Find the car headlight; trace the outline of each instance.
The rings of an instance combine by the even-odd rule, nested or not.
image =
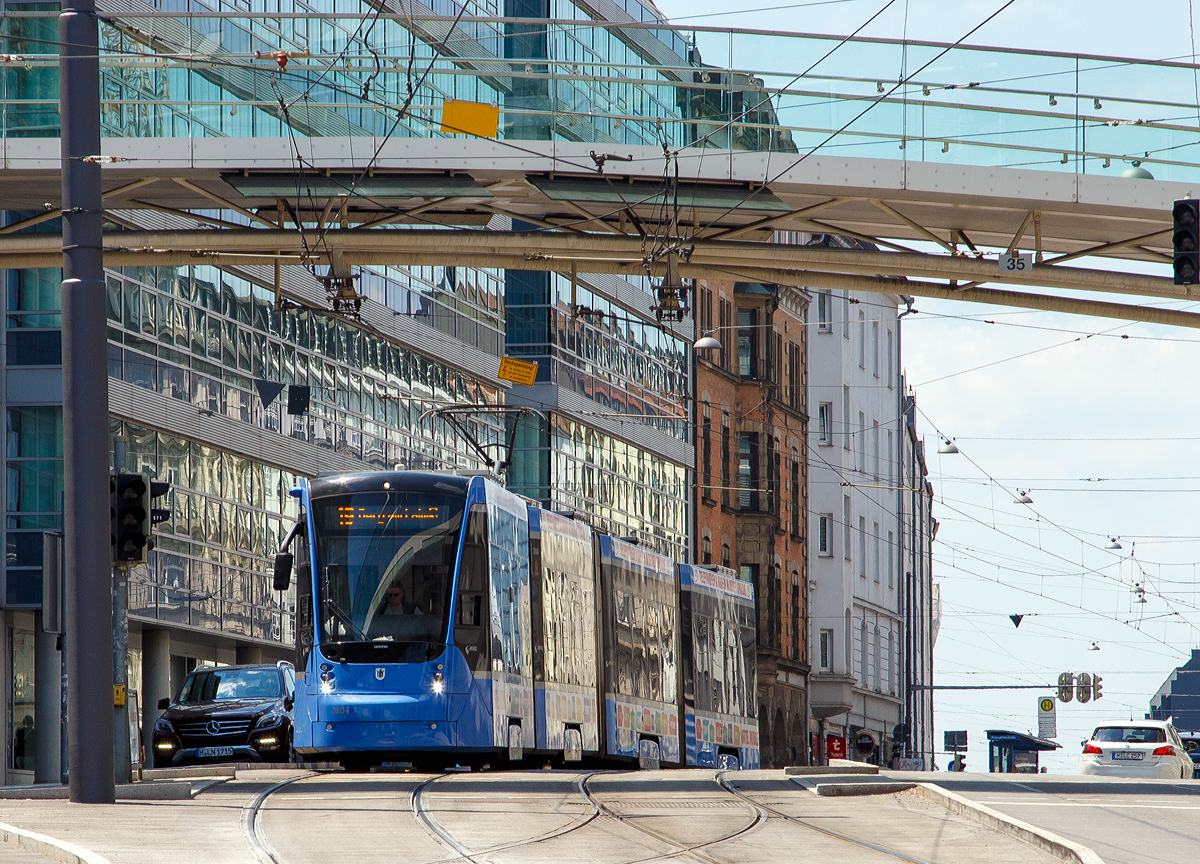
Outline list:
[[[284,718],[283,714],[276,712],[270,712],[260,717],[255,728],[259,730],[273,728],[282,724]]]
[[[154,725],[154,731],[157,732],[173,735],[175,734],[174,730],[170,722],[165,718],[159,718]]]

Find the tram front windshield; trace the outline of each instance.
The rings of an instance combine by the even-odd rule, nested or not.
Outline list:
[[[324,497],[312,501],[322,644],[342,642],[342,654],[347,661],[385,659],[384,655],[361,649],[386,648],[386,660],[394,662],[421,662],[439,656],[445,643],[454,569],[466,496],[431,492],[387,492],[379,491]]]

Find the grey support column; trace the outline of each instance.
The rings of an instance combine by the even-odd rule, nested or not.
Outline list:
[[[59,783],[61,770],[60,747],[61,701],[61,656],[56,647],[57,637],[43,632],[40,611],[36,615],[35,630],[35,783]]]
[[[111,552],[109,515],[108,400],[105,287],[103,270],[102,187],[100,153],[98,24],[93,0],[64,0],[59,20],[63,252],[62,316],[65,492],[64,525],[67,615],[69,762],[70,801],[81,803],[114,803],[114,775]]]
[[[235,659],[237,664],[242,665],[261,664],[264,662],[262,648],[255,645],[237,644]]]
[[[154,724],[163,712],[157,707],[159,699],[172,697],[170,675],[170,635],[168,630],[142,630],[142,686],[145,693],[139,694],[142,706],[142,737],[146,755],[145,767],[153,767],[153,740],[152,735]]]

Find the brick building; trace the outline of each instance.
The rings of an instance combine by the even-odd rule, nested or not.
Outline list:
[[[808,668],[806,530],[807,489],[804,444],[807,426],[805,373],[807,294],[788,287],[745,282],[699,280],[697,288],[698,324],[721,342],[722,348],[696,351],[697,433],[696,437],[695,560],[706,566],[726,568],[755,585],[758,623],[758,711],[764,768],[806,762]]]

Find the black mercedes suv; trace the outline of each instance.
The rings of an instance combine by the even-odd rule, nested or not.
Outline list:
[[[292,759],[292,711],[294,699],[295,673],[290,663],[282,662],[274,666],[264,665],[225,666],[196,668],[188,677],[174,700],[162,699],[157,706],[166,711],[156,722],[153,732],[153,763],[155,768],[226,761],[245,762],[286,762]]]

